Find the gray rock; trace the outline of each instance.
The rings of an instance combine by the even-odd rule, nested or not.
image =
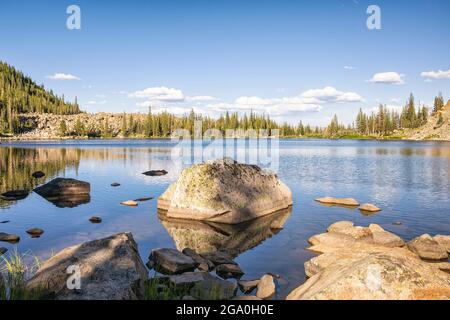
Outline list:
[[[258,279],[254,280],[240,280],[237,282],[238,284],[239,289],[244,293],[247,294],[253,291],[257,286],[260,280]]]
[[[223,264],[236,264],[231,255],[224,251],[214,251],[216,252],[205,253],[201,255],[203,257],[208,260],[212,262],[215,266]]]
[[[26,284],[28,290],[46,290],[48,294],[60,300],[125,300],[142,299],[144,295],[144,284],[148,276],[147,271],[138,253],[137,245],[130,233],[120,233],[109,237],[88,242],[64,249],[48,260],[43,263],[37,272]],[[81,276],[81,289],[72,290],[67,288],[68,271],[70,266],[78,266]]]
[[[40,195],[45,198],[60,197],[64,196],[81,195],[86,195],[90,194],[90,185],[88,182],[80,181],[75,179],[67,178],[56,178],[44,185],[36,188],[33,190]]]
[[[411,241],[407,243],[407,247],[413,252],[420,256],[422,259],[431,260],[444,260],[448,258],[448,255],[446,249],[440,245],[437,241],[427,234],[425,234],[411,240]]]
[[[8,191],[1,194],[1,199],[9,201],[13,201],[25,199],[28,195],[30,193],[26,190],[10,190],[12,191]]]
[[[276,287],[274,279],[272,275],[266,274],[260,279],[260,280],[257,286],[257,290],[256,295],[259,298],[264,299],[268,299],[274,296],[276,292]]]
[[[0,241],[12,243],[16,243],[20,241],[20,237],[16,235],[12,234],[8,234],[6,233],[0,232]]]
[[[211,161],[201,164],[197,164],[183,170],[178,178],[158,199],[158,207],[169,218],[174,218],[217,222],[229,224],[236,224],[261,217],[292,206],[292,194],[288,187],[277,178],[276,174],[265,171],[254,165],[240,164],[230,159],[226,158],[221,160]]]
[[[190,291],[190,295],[197,299],[204,300],[223,300],[230,299],[235,296],[237,291],[237,287],[236,283],[234,283],[214,277],[209,277],[203,281],[195,283]]]
[[[33,178],[37,178],[37,179],[41,178],[45,176],[45,173],[41,171],[37,171],[33,173],[32,176]]]
[[[41,236],[44,232],[45,231],[39,228],[32,228],[26,231],[29,235],[31,235],[32,238],[37,238]]]
[[[149,260],[153,261],[155,269],[159,272],[166,274],[177,274],[189,271],[193,271],[197,267],[197,263],[190,257],[175,249],[164,248],[162,249],[153,249],[149,257]]]
[[[112,183],[111,184],[112,187],[117,187],[121,185],[120,183],[114,182]]]
[[[216,274],[225,279],[232,278],[239,278],[241,277],[245,274],[237,264],[222,264],[215,267]]]

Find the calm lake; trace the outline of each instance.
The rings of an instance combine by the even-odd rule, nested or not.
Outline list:
[[[131,231],[138,244],[142,259],[146,263],[151,248],[191,246],[199,250],[227,249],[233,253],[245,274],[243,279],[253,279],[267,272],[280,275],[279,299],[305,280],[303,263],[314,255],[306,250],[308,237],[324,232],[331,223],[341,220],[350,220],[359,225],[378,224],[407,240],[424,233],[437,234],[450,234],[450,143],[436,142],[402,142],[398,141],[318,140],[286,139],[279,142],[278,175],[293,191],[293,206],[291,212],[285,212],[240,226],[225,226],[197,222],[160,220],[157,213],[156,199],[177,177],[180,168],[171,154],[175,144],[169,140],[98,140],[82,141],[1,143],[0,148],[0,191],[25,188],[31,189],[56,177],[68,177],[91,182],[91,198],[77,204],[52,203],[32,192],[27,198],[16,202],[0,201],[0,223],[0,232],[18,234],[22,239],[16,244],[0,243],[4,247],[13,250],[15,246],[21,252],[31,252],[45,260],[53,252],[71,245],[125,231]],[[382,208],[381,212],[371,215],[363,215],[356,209],[323,206],[313,200],[322,196],[353,197],[362,203],[371,202]],[[151,201],[140,202],[138,207],[125,207],[119,202],[143,197],[156,197]],[[24,232],[33,226],[46,230],[40,238],[32,238]],[[142,172],[153,169],[166,169],[168,175],[157,177],[144,176]],[[31,178],[31,174],[38,169],[48,174],[42,179]],[[88,219],[94,215],[102,216],[102,224],[93,224]],[[110,187],[113,182],[121,183],[120,187]],[[402,225],[393,225],[398,220]]]

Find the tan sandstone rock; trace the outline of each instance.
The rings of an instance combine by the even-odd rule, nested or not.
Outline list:
[[[359,202],[352,198],[342,198],[326,197],[322,197],[324,198],[319,198],[315,199],[315,201],[326,204],[336,205],[351,206],[359,206]]]
[[[361,205],[359,208],[359,210],[372,213],[381,211],[381,209],[374,205],[369,203],[368,203]]]
[[[407,245],[409,249],[419,255],[422,259],[431,260],[440,260],[447,259],[448,255],[446,249],[442,246],[434,239],[428,234],[424,234],[411,240]]]
[[[448,253],[450,253],[450,235],[437,235],[433,237],[434,240],[438,242],[441,246],[445,248]]]
[[[254,165],[240,164],[228,158],[197,164],[183,170],[177,181],[170,186],[158,199],[158,209],[165,211],[167,217],[172,218],[213,221],[229,224],[235,224],[261,217],[288,207],[292,205],[292,194],[288,187],[273,173],[267,172]]]

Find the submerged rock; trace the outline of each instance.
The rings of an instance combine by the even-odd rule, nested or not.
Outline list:
[[[213,221],[230,224],[235,224],[253,219],[287,208],[292,205],[292,194],[288,187],[282,182],[278,178],[275,174],[267,172],[254,165],[240,164],[230,159],[226,159],[197,164],[183,170],[177,181],[170,186],[158,199],[158,208],[165,211],[167,217],[172,218]]]
[[[428,234],[425,234],[415,238],[409,242],[408,241],[407,247],[412,251],[419,255],[422,259],[431,260],[443,260],[448,258],[447,250]]]
[[[41,171],[37,171],[33,173],[32,176],[33,178],[37,178],[37,179],[41,178],[45,176],[45,173]]]
[[[8,251],[8,249],[4,247],[0,247],[0,256],[4,254]]]
[[[338,205],[347,206],[359,206],[359,202],[352,198],[342,198],[326,197],[322,197],[324,198],[319,198],[315,199],[315,201],[326,204]]]
[[[0,241],[12,243],[16,243],[20,241],[20,237],[16,235],[12,234],[8,234],[6,233],[0,232]]]
[[[40,290],[45,289],[46,293],[60,300],[119,300],[142,299],[144,295],[144,282],[147,278],[147,271],[139,256],[136,243],[130,233],[120,233],[109,237],[88,242],[64,249],[48,260],[44,262],[37,272],[27,283],[27,288],[31,290]],[[78,266],[81,276],[81,289],[68,289],[66,281],[70,275],[68,271],[71,266]]]
[[[148,171],[142,173],[145,175],[150,176],[162,176],[167,174],[168,172],[165,170],[152,170]]]
[[[39,228],[32,228],[26,231],[30,236],[31,234],[31,237],[36,238],[40,237],[44,232],[45,231]]]
[[[264,299],[268,299],[274,296],[276,292],[276,287],[274,279],[272,275],[266,274],[260,279],[259,283],[258,281],[256,296],[259,298]]]
[[[374,205],[369,203],[367,203],[362,205],[357,209],[361,210],[359,211],[368,212],[372,213],[381,211],[381,209]]]
[[[9,201],[13,201],[25,199],[28,195],[30,193],[26,190],[12,190],[1,194],[1,199]]]
[[[288,295],[287,299],[335,299],[339,300],[354,299],[450,299],[450,274],[443,272],[447,267],[444,263],[431,263],[421,260],[419,256],[404,247],[400,247],[404,242],[397,236],[385,230],[378,225],[372,224],[363,230],[371,232],[370,236],[357,238],[351,236],[360,232],[348,231],[359,227],[352,226],[347,222],[340,222],[330,226],[327,233],[316,235],[308,239],[312,245],[309,250],[322,254],[305,262],[305,272],[309,279]]]
[[[190,257],[175,249],[165,248],[160,249],[156,249],[152,250],[149,259],[153,264],[155,269],[159,272],[166,274],[176,274],[194,270],[197,266],[197,263]]]

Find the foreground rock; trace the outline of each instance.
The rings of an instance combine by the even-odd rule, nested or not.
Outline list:
[[[68,207],[72,208],[77,206],[81,204],[90,203],[90,185],[88,182],[80,181],[75,179],[67,178],[57,178],[41,186],[34,189],[34,193],[35,192],[58,207],[64,208]]]
[[[16,243],[20,241],[20,237],[16,235],[12,234],[8,234],[6,233],[0,232],[0,241],[12,243]]]
[[[264,171],[254,165],[239,164],[231,159],[226,159],[213,161],[195,165],[183,170],[177,181],[170,186],[158,199],[158,208],[166,211],[166,217],[175,218],[212,221],[230,224],[235,224],[260,217],[288,207],[292,205],[292,195],[289,189],[275,174]]]
[[[144,282],[147,278],[147,271],[138,254],[137,245],[130,233],[120,233],[107,238],[92,241],[64,249],[42,264],[38,271],[27,283],[27,288],[31,290],[45,290],[48,295],[61,300],[119,300],[142,299],[144,295]],[[68,266],[79,266],[81,275],[81,289],[75,290],[68,289],[66,282],[70,274],[67,273]]]
[[[145,175],[150,176],[162,176],[167,174],[168,172],[165,170],[152,170],[148,171],[142,173]]]
[[[318,198],[314,200],[316,201],[325,204],[337,205],[348,206],[359,206],[359,202],[352,198],[338,198],[328,197],[324,197],[322,198]]]
[[[197,263],[190,257],[175,249],[165,248],[161,249],[153,249],[149,257],[150,265],[153,265],[155,269],[159,272],[166,274],[176,274],[194,270],[197,266]]]
[[[274,279],[272,275],[266,274],[259,280],[257,287],[256,296],[259,298],[264,299],[268,299],[274,296],[276,292],[276,287]]]
[[[239,278],[241,277],[245,274],[237,264],[222,264],[217,266],[215,270],[217,275],[225,279],[232,278]]]
[[[450,299],[450,274],[443,272],[448,266],[444,263],[430,263],[421,259],[418,255],[409,250],[398,236],[387,231],[378,225],[372,224],[368,227],[357,227],[346,221],[336,223],[330,226],[327,233],[313,236],[308,241],[313,245],[308,249],[321,254],[305,263],[305,272],[309,278],[306,282],[290,293],[286,299],[328,299],[332,300],[361,299]]]
[[[37,238],[41,236],[44,232],[45,231],[39,228],[32,228],[26,231],[29,235],[31,235],[32,238]]]
[[[448,253],[450,253],[450,236],[441,235],[437,235],[432,238],[439,243],[443,248],[445,248]]]
[[[409,249],[419,255],[421,258],[429,260],[443,260],[449,258],[445,247],[441,246],[438,241],[437,241],[427,234],[417,237],[412,240],[407,244]]]
[[[209,271],[213,269],[214,267],[214,263],[213,263],[209,260],[203,257],[191,248],[183,248],[182,253],[192,258],[197,264],[197,268],[202,271]]]
[[[1,194],[1,199],[9,201],[13,201],[25,199],[28,195],[30,193],[26,190],[12,190]]]

